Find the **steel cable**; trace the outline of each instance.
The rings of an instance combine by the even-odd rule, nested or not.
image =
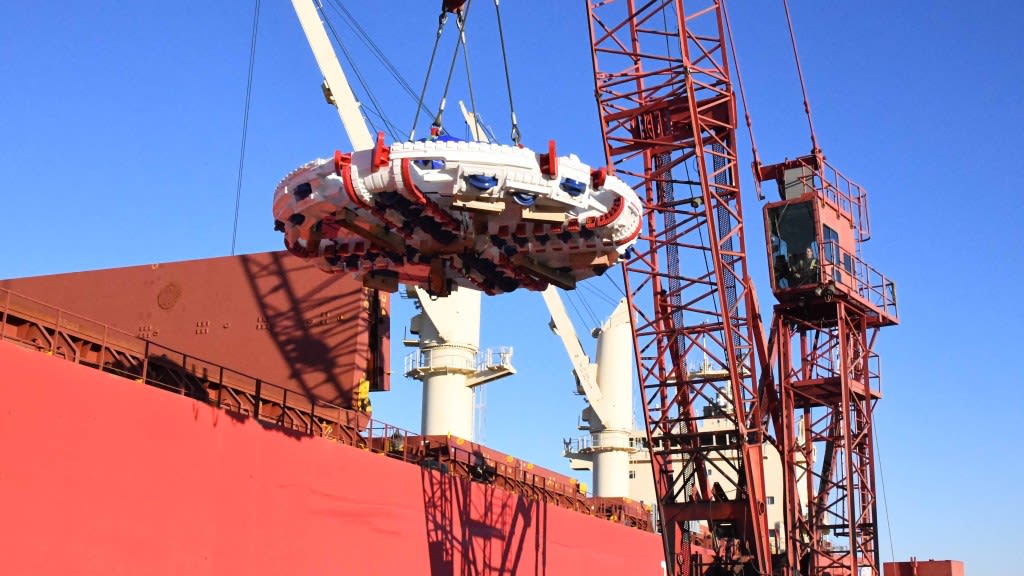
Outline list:
[[[370,35],[359,23],[343,4],[340,0],[335,0],[332,4],[335,9],[343,18],[345,22],[356,34],[371,51],[377,59],[411,98],[413,101],[417,101],[417,94],[410,84],[386,55],[374,41]],[[418,107],[426,109],[421,100]]]
[[[884,512],[885,510],[887,532],[890,548],[890,560],[895,562],[894,548],[890,514],[888,507],[882,464],[882,457],[878,440],[877,427],[877,422],[873,421],[872,426],[874,429],[873,437],[874,443],[874,448],[877,455],[877,459],[880,482],[882,490],[882,497]]]
[[[476,107],[472,79],[468,50],[468,46],[465,35],[465,19],[460,15],[457,19],[457,24],[459,28],[459,38],[463,47],[462,51],[470,100],[471,109],[474,119],[479,120],[478,112]],[[479,139],[480,122],[475,122],[476,128],[476,132],[473,136],[474,141]],[[468,4],[467,6],[467,15],[468,13]]]
[[[500,5],[500,0],[495,0],[494,2],[496,13],[498,30],[504,68],[511,120],[512,129],[511,136],[513,143],[517,146],[520,144],[521,136],[517,121],[514,105],[509,66],[503,32]]]
[[[246,146],[254,71],[259,22],[260,0],[255,0],[249,56],[249,60],[241,140],[238,171],[236,185],[236,193],[231,248],[231,256],[235,255],[240,207],[240,202],[243,177]]]
[[[439,19],[438,29],[436,33],[435,41],[432,50],[422,88],[418,99],[416,113],[414,116],[413,124],[409,134],[408,142],[414,141],[415,135],[416,125],[418,121],[420,110],[424,108],[423,102],[431,74],[440,40],[448,17],[446,12],[442,9]]]
[[[818,154],[821,152],[817,142],[812,117],[810,106],[796,42],[795,33],[791,18],[787,0],[782,0],[789,30],[794,59],[802,92],[804,108],[807,118],[812,146],[812,154]]]
[[[320,15],[338,46],[341,50],[344,57],[375,112],[384,123],[385,128],[394,140],[397,140],[397,127],[388,118],[379,102],[363,76],[355,60],[351,55],[324,10],[322,5],[318,5],[317,8]],[[363,116],[370,124],[374,132],[378,130],[364,113]]]
[[[725,2],[722,2],[722,11],[730,50],[735,67],[738,89],[743,109],[748,135],[750,139],[752,152],[752,160],[755,170],[761,166],[759,155],[752,126],[752,119],[746,97],[737,53],[728,13]],[[764,200],[765,198],[761,188],[761,183],[759,178],[754,179],[756,192],[759,200]]]
[[[460,37],[457,41],[454,49],[442,95],[439,104],[437,113],[433,122],[432,127],[440,131],[443,127],[443,116],[446,106],[447,95],[449,90],[455,67],[462,42],[460,32]],[[464,10],[457,14],[457,18],[460,21],[459,26],[461,31],[466,18],[468,18],[468,12],[471,5],[471,1],[466,3]]]

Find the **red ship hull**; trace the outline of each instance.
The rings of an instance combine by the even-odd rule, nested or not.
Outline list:
[[[662,574],[660,536],[509,493],[503,490],[318,437],[292,434],[187,398],[0,342],[2,417],[0,421],[0,508],[5,529],[0,548],[6,574],[296,574],[333,573],[433,575]]]

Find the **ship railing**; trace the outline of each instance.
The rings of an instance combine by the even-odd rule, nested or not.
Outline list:
[[[496,368],[510,368],[512,365],[511,361],[513,353],[513,347],[509,346],[502,346],[494,348],[489,348],[481,352],[477,355],[476,364],[477,371],[484,371]]]
[[[404,359],[404,373],[410,377],[415,373],[422,373],[443,372],[454,370],[466,373],[471,373],[477,371],[478,360],[474,357],[466,357],[450,354],[446,349],[439,350],[428,349],[414,351],[406,355]]]
[[[126,355],[138,355],[144,347],[137,337],[84,317],[25,296],[10,290],[0,288],[0,339],[79,363],[110,362]]]
[[[318,400],[249,375],[156,343],[144,338],[145,334],[134,335],[86,317],[5,289],[0,289],[0,340],[7,341],[79,364],[193,398],[226,410],[255,417],[263,421],[310,434],[324,435],[325,429],[358,429],[360,413]],[[359,436],[349,431],[344,436]]]
[[[610,521],[645,530],[650,530],[652,525],[652,507],[644,503],[631,500],[627,498],[609,498],[591,497],[589,500],[591,504],[593,515],[605,518]]]
[[[593,446],[593,441],[590,435],[589,435],[563,439],[563,456],[576,455],[590,452]]]
[[[425,464],[426,438],[389,424],[374,420],[367,414],[321,401],[243,373],[187,354],[57,307],[21,295],[6,289],[0,289],[0,339],[201,401],[228,411],[255,418],[262,423],[308,435],[315,435],[413,463]],[[538,468],[530,463],[507,456],[502,460],[459,446],[458,439],[449,438],[448,461],[463,470],[474,480],[492,482],[515,493],[643,529],[650,529],[635,508],[643,504],[590,498],[584,485],[571,478]]]
[[[651,508],[642,503],[624,498],[598,498],[587,492],[587,485],[570,477],[538,467],[531,463],[505,455],[482,450],[472,443],[449,437],[442,447],[445,451],[442,460],[446,468],[452,468],[476,481],[491,484],[531,499],[538,499],[558,506],[643,530],[651,530]]]
[[[361,437],[364,442],[361,447],[370,451],[380,453],[412,463],[420,463],[423,459],[423,452],[419,444],[413,440],[418,436],[406,430],[371,418],[367,420],[365,426],[362,430]]]
[[[510,345],[482,350],[472,357],[466,357],[452,354],[443,348],[438,350],[430,349],[412,351],[404,357],[404,374],[412,376],[418,374],[437,372],[447,372],[453,370],[469,373],[480,372],[502,368],[508,369],[512,367],[513,349]]]
[[[498,458],[482,451],[476,445],[452,437],[447,444],[446,460],[466,473],[475,480],[495,484],[528,497],[539,498],[582,511],[586,509],[586,487],[570,477],[559,475],[513,457],[504,455]]]

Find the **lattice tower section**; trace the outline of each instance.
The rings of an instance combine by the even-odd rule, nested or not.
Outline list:
[[[780,335],[779,366],[783,432],[782,450],[786,468],[791,472],[785,476],[787,562],[791,574],[873,576],[880,575],[873,448],[873,413],[879,394],[880,368],[873,346],[878,330],[858,307],[835,299],[833,314],[819,312],[817,320],[807,319],[797,310],[777,308],[774,328]]]
[[[596,92],[607,158],[617,175],[632,185],[646,205],[640,242],[624,264],[625,285],[632,313],[638,374],[658,496],[670,574],[704,573],[712,559],[724,568],[748,566],[767,574],[770,558],[765,507],[761,417],[758,405],[757,372],[761,329],[747,269],[743,222],[737,171],[735,102],[724,41],[722,6],[717,1],[661,1],[604,0],[588,2]],[[699,431],[703,419],[725,417],[729,423],[726,444],[702,442]],[[709,527],[713,538],[698,538],[698,521]]]

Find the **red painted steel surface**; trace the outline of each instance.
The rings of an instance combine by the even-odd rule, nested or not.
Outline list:
[[[665,555],[672,560],[668,575],[685,575],[710,569],[693,547],[692,521],[713,522],[721,549],[717,569],[768,573],[772,563],[766,505],[762,444],[764,435],[758,375],[766,356],[757,304],[747,267],[736,142],[736,108],[724,31],[724,8],[721,0],[643,2],[604,0],[587,0],[597,101],[606,155],[616,174],[633,187],[644,201],[644,225],[637,246],[623,265],[626,293],[633,317],[634,348],[655,486],[665,529]],[[704,408],[717,399],[732,399],[723,416],[729,423],[728,437],[737,439],[736,446],[706,446],[696,440]],[[708,479],[709,462],[733,458],[740,453],[737,473]],[[725,375],[695,375],[688,366],[703,359],[723,368]],[[730,500],[715,495],[716,483]]]
[[[162,391],[0,342],[2,417],[0,421],[0,510],[4,510],[0,548],[5,574],[366,574],[452,575],[459,574],[662,574],[660,541],[657,536],[509,494],[504,491],[319,438],[293,435]]]
[[[912,560],[903,562],[890,562],[884,563],[884,576],[964,576],[964,562],[953,560],[932,560],[924,561]]]
[[[269,381],[330,403],[348,407],[360,379],[369,374],[379,389],[388,389],[388,294],[379,297],[356,281],[342,275],[327,276],[310,264],[283,252],[264,253],[25,278],[0,281],[1,286],[158,343]]]
[[[859,258],[870,233],[866,191],[830,166],[816,146],[813,155],[759,169],[759,179],[775,179],[783,201],[764,206],[769,263],[773,272],[773,290],[778,301],[771,335],[777,366],[778,404],[773,416],[786,469],[784,502],[787,550],[786,564],[790,567],[803,566],[809,574],[880,576],[878,533],[877,494],[875,478],[873,412],[882,392],[880,365],[874,348],[879,328],[898,324],[895,284]]]

